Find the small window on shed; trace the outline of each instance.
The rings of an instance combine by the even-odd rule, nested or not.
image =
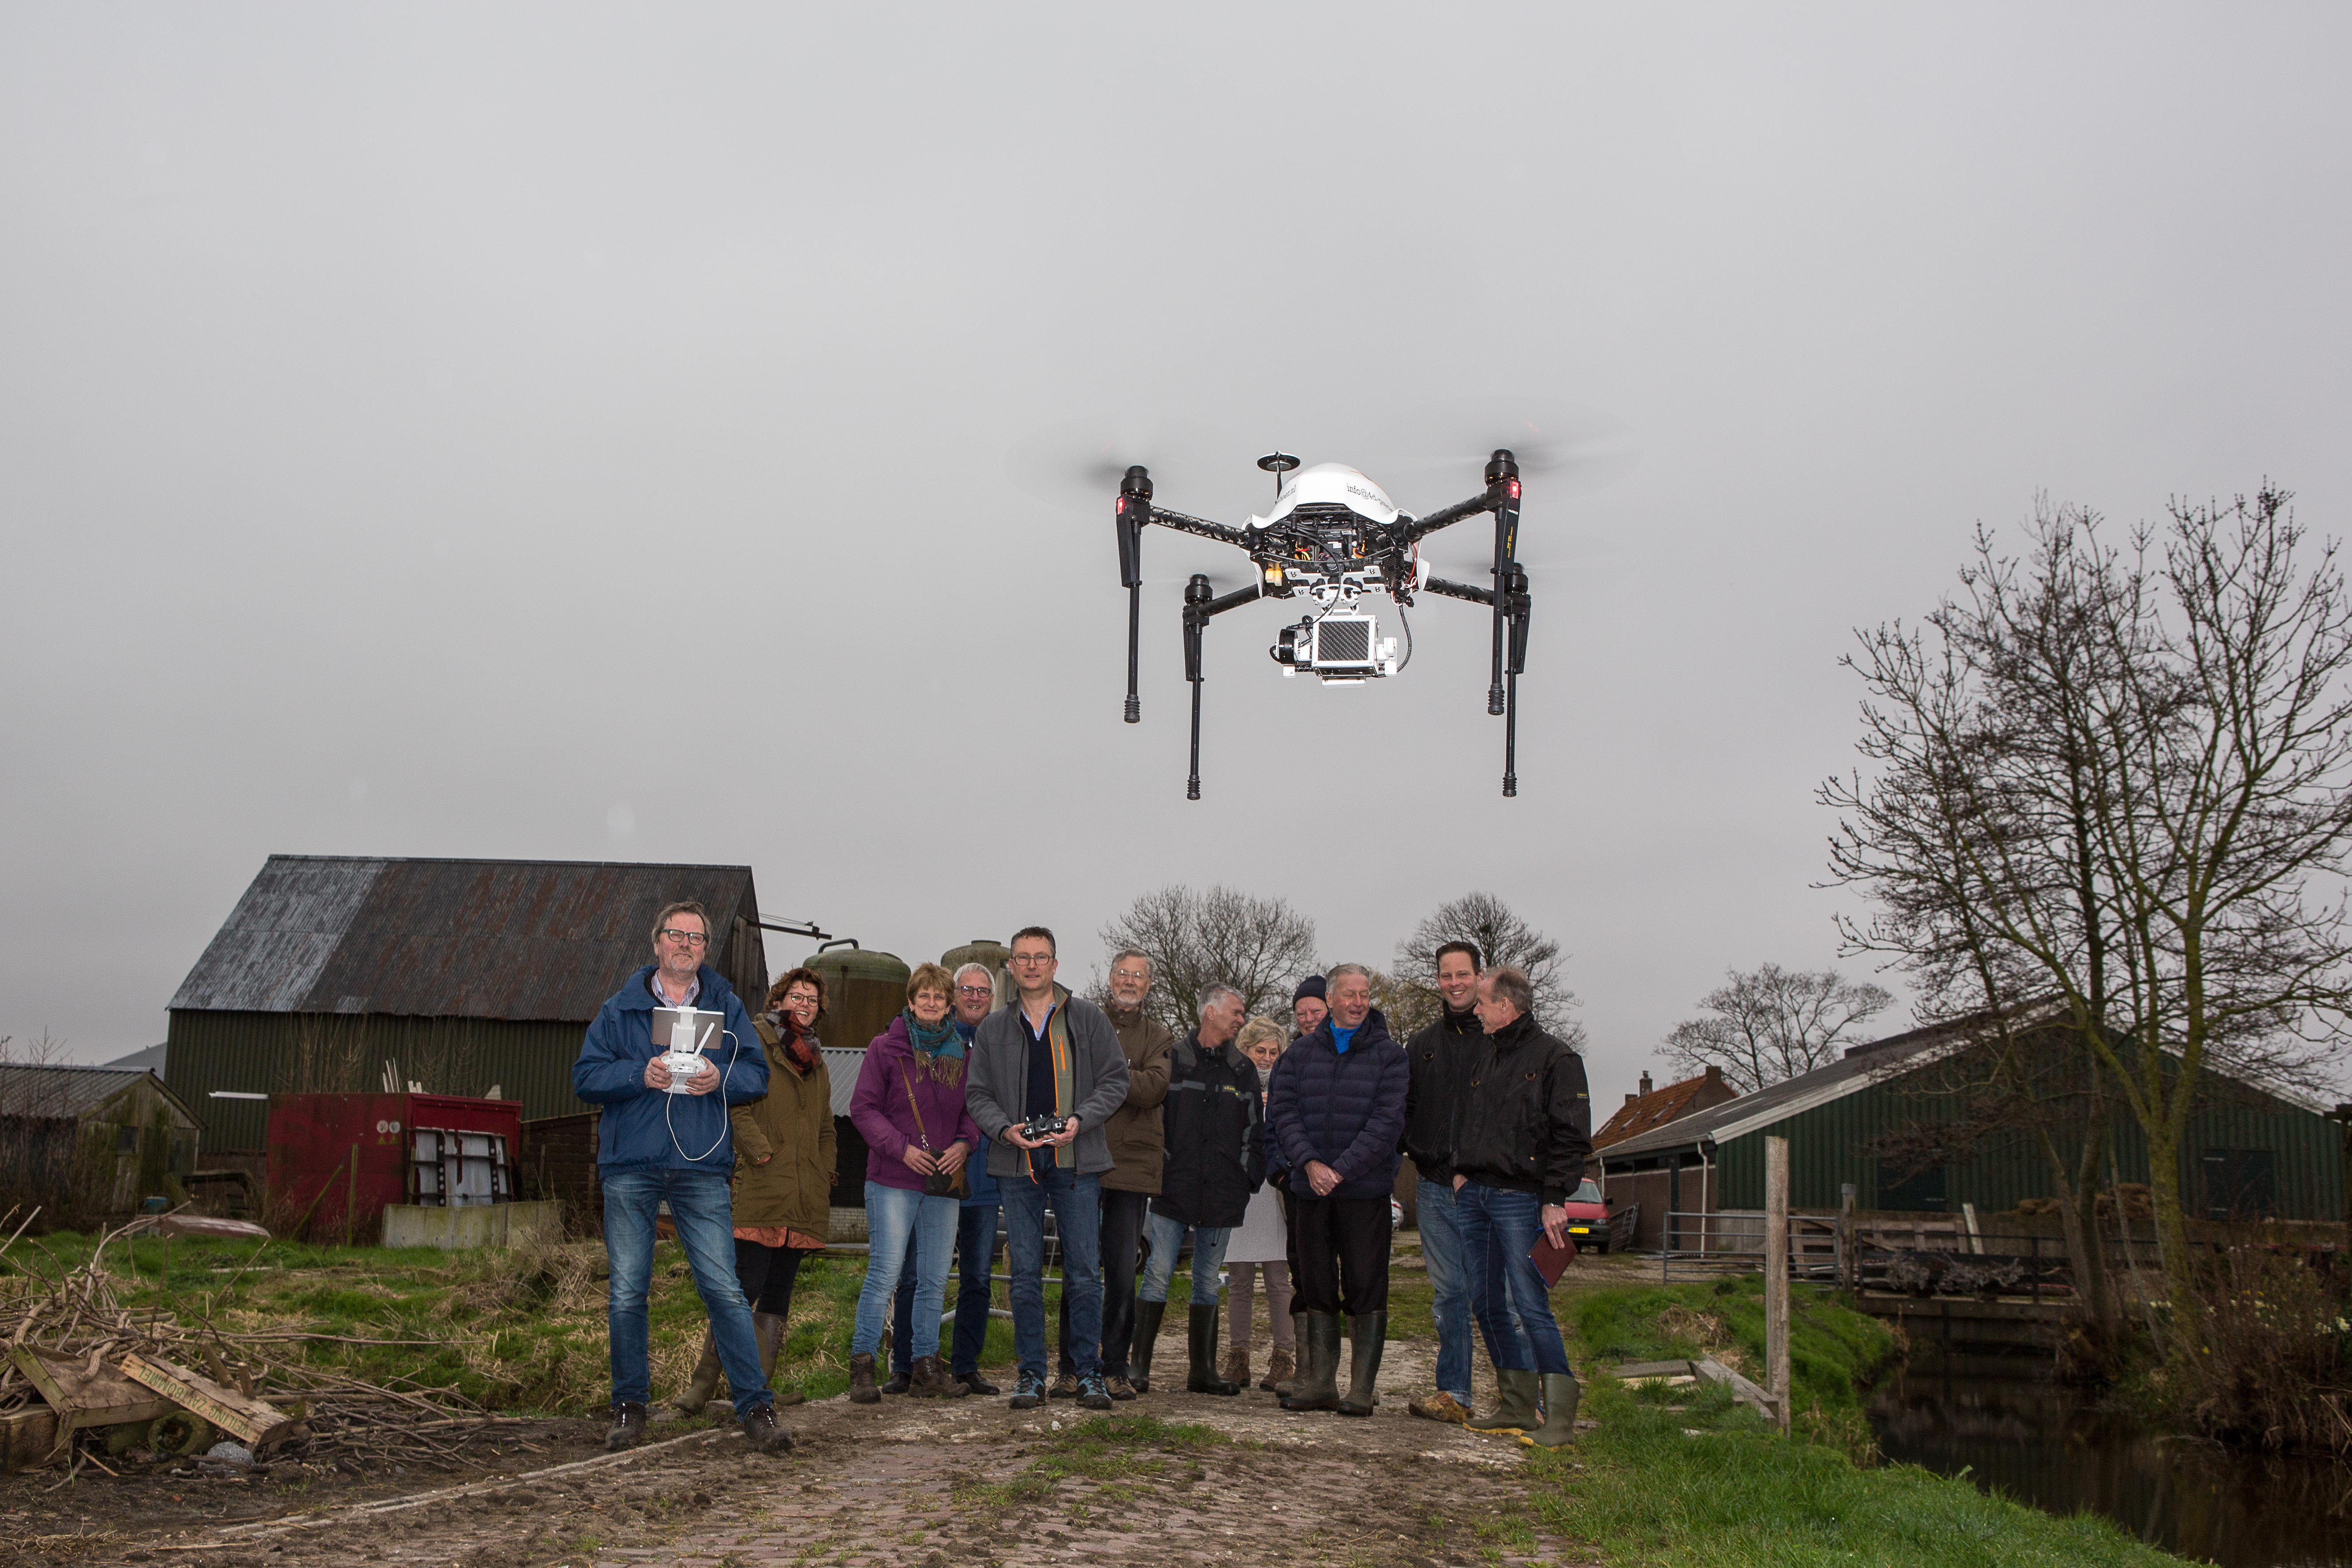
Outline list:
[[[137,1152],[138,1130],[131,1126],[121,1126],[118,1128],[117,1149],[118,1153],[130,1153]]]

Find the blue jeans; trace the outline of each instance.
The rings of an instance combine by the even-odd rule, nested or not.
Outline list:
[[[990,1203],[961,1206],[957,1238],[958,1290],[950,1373],[957,1375],[976,1372],[986,1332],[1000,1205]],[[917,1260],[911,1249],[899,1277],[894,1303],[892,1371],[901,1374],[910,1372],[915,1338],[913,1307],[917,1286]]]
[[[1435,1373],[1435,1386],[1466,1408],[1470,1405],[1472,1343],[1471,1300],[1455,1209],[1455,1194],[1450,1184],[1422,1179],[1417,1182],[1416,1212],[1422,1251],[1433,1293],[1433,1314],[1439,1342]]]
[[[1142,1300],[1164,1303],[1167,1300],[1178,1256],[1187,1226],[1170,1216],[1154,1212],[1149,1215],[1145,1228],[1150,1252],[1138,1294]],[[1215,1307],[1219,1295],[1219,1275],[1232,1232],[1231,1227],[1191,1227],[1194,1242],[1191,1268],[1191,1304]]]
[[[709,1318],[710,1332],[739,1417],[773,1401],[761,1371],[751,1313],[735,1274],[730,1181],[720,1173],[636,1168],[607,1173],[602,1176],[604,1237],[611,1271],[608,1299],[609,1346],[614,1404],[645,1404],[649,1401],[647,1300],[658,1205],[665,1198]]]
[[[857,1305],[851,1348],[853,1354],[874,1354],[891,1315],[893,1296],[909,1250],[916,1260],[915,1321],[929,1324],[929,1336],[916,1335],[908,1339],[909,1355],[935,1356],[947,1270],[955,1238],[960,1201],[951,1194],[928,1198],[918,1189],[900,1188],[868,1180],[865,1189],[869,1235],[868,1264]]]
[[[1496,1369],[1559,1374],[1571,1373],[1543,1278],[1528,1255],[1542,1234],[1538,1194],[1487,1186],[1473,1179],[1455,1194],[1455,1211],[1475,1309],[1492,1361]],[[1514,1312],[1525,1337],[1512,1331]]]
[[[1099,1268],[1099,1176],[1055,1167],[1032,1182],[1026,1173],[1000,1180],[999,1191],[1005,1215],[1011,1300],[1019,1373],[1043,1382],[1046,1375],[1046,1330],[1043,1287],[1044,1217],[1049,1205],[1055,1215],[1062,1254],[1063,1292],[1071,1304],[1073,1355],[1080,1380],[1099,1374],[1102,1284]]]

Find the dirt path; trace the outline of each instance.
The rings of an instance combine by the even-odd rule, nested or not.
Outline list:
[[[1402,1341],[1387,1347],[1379,1413],[1366,1420],[1281,1412],[1270,1392],[1220,1398],[1158,1391],[1102,1417],[1058,1401],[1039,1411],[1012,1412],[1003,1399],[887,1400],[874,1407],[833,1399],[786,1412],[798,1446],[783,1458],[751,1456],[731,1426],[706,1426],[631,1453],[570,1462],[555,1471],[478,1479],[420,1496],[348,1500],[273,1521],[116,1535],[95,1553],[57,1541],[57,1559],[204,1564],[458,1565],[463,1568],[633,1568],[647,1564],[858,1564],[862,1568],[946,1568],[950,1563],[1253,1563],[1415,1568],[1457,1563],[1590,1563],[1590,1555],[1527,1524],[1521,1451],[1515,1443],[1407,1417],[1407,1392],[1428,1387],[1430,1345]],[[1183,1344],[1163,1339],[1159,1367],[1182,1375]]]

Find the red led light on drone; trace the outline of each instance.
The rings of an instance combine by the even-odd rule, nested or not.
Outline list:
[[[1122,515],[1128,507],[1127,498],[1123,495],[1118,499],[1116,505],[1116,512]]]
[[[1508,492],[1512,499],[1519,499],[1521,492],[1521,487],[1519,479],[1514,479],[1508,481]]]

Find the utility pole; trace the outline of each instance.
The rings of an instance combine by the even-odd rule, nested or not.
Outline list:
[[[1790,1426],[1789,1183],[1789,1141],[1785,1138],[1765,1139],[1766,1163],[1766,1291],[1767,1390],[1774,1398],[1780,1429],[1785,1436]]]

